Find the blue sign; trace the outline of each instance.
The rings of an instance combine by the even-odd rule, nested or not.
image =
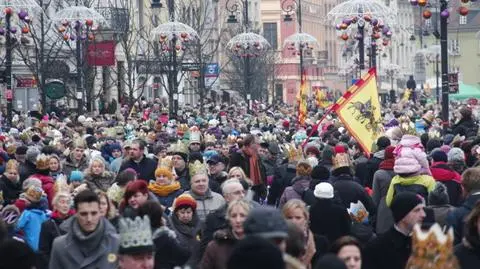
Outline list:
[[[218,77],[219,75],[219,65],[216,63],[210,63],[205,66],[205,77]]]

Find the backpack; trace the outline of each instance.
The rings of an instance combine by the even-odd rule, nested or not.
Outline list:
[[[394,198],[398,193],[405,192],[413,192],[413,193],[421,195],[426,203],[427,203],[428,199],[428,189],[424,185],[418,184],[403,185],[399,183],[394,185]]]

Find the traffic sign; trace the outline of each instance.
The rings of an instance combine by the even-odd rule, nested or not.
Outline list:
[[[10,101],[13,99],[13,91],[11,89],[7,89],[5,93],[6,99]]]
[[[455,94],[459,92],[458,74],[459,73],[450,73],[448,74],[449,92],[451,94]]]
[[[182,71],[199,71],[200,69],[200,64],[198,63],[193,63],[185,62],[187,63],[182,63],[181,66]]]
[[[219,65],[216,63],[210,63],[205,66],[205,77],[218,77],[219,75]]]

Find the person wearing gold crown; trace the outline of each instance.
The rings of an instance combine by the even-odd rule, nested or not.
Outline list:
[[[167,157],[159,161],[159,165],[155,171],[156,180],[149,183],[148,188],[151,192],[153,192],[158,200],[164,207],[169,208],[171,207],[176,197],[180,195],[184,192],[179,182],[175,180],[172,171],[173,170],[171,158]]]
[[[201,133],[197,126],[195,126],[191,128],[190,129],[189,144],[189,148],[190,154],[196,152],[201,152]]]
[[[174,170],[176,176],[177,176],[176,180],[180,183],[182,190],[190,190],[190,179],[189,170],[187,166],[188,160],[188,147],[180,140],[176,143],[171,145],[168,150],[168,153],[171,157]]]
[[[402,192],[395,196],[390,208],[394,219],[394,226],[389,229],[386,233],[382,234],[367,244],[364,250],[364,268],[373,269],[404,269],[411,254],[412,244],[411,234],[416,224],[421,224],[426,216],[424,209],[425,203],[422,197],[412,192]]]
[[[223,197],[219,194],[212,191],[209,186],[209,180],[207,167],[203,163],[197,160],[189,165],[191,189],[185,193],[190,195],[196,200],[197,204],[197,212],[198,216],[201,221],[205,221],[208,214],[218,209],[224,205],[225,201]]]

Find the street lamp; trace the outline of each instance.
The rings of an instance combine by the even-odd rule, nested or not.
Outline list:
[[[177,58],[183,55],[186,49],[188,44],[197,40],[198,40],[198,33],[191,27],[183,23],[176,21],[175,20],[174,0],[168,0],[167,4],[169,16],[169,21],[156,27],[152,32],[152,36],[154,41],[159,43],[161,49],[159,55],[167,59],[167,64],[169,68],[167,73],[169,102],[169,112],[170,116],[176,115],[178,108],[178,74],[179,70]]]
[[[390,76],[391,88],[391,93],[393,93],[396,95],[394,96],[398,95],[394,88],[394,80],[396,76],[400,73],[401,68],[400,66],[395,64],[389,63],[384,67],[385,73],[389,78]],[[392,96],[393,94],[389,95]],[[391,100],[392,102],[394,101],[392,100]]]
[[[447,26],[450,13],[448,7],[448,0],[438,0],[437,2],[425,0],[410,0],[411,6],[419,6],[420,8],[427,7],[432,7],[439,4],[440,16],[440,53],[442,84],[442,118],[444,130],[446,133],[449,123],[449,86],[448,63],[448,31]],[[467,7],[469,0],[462,0],[457,10],[460,16],[466,16],[469,11]],[[426,8],[422,13],[423,19],[428,20],[433,15],[429,8]]]
[[[234,57],[241,58],[244,60],[244,84],[243,82],[244,89],[243,93],[245,101],[247,102],[250,110],[252,105],[251,102],[250,75],[250,59],[264,55],[270,47],[270,45],[264,37],[256,33],[250,32],[248,9],[248,0],[227,0],[226,5],[226,9],[230,14],[227,20],[228,23],[237,23],[236,14],[242,6],[243,8],[243,32],[231,38],[227,44],[227,48]]]
[[[358,40],[359,58],[359,69],[362,70],[365,68],[364,57],[364,50],[365,34],[371,35],[370,50],[370,67],[375,69],[376,65],[377,45],[377,40],[383,37],[381,45],[386,46],[390,43],[390,39],[392,35],[392,31],[389,27],[394,25],[396,16],[395,11],[376,0],[349,0],[338,5],[328,12],[326,20],[334,26],[339,33],[339,37],[346,42],[349,38],[354,38]]]
[[[57,31],[62,35],[64,42],[76,42],[76,63],[77,67],[76,88],[76,94],[78,115],[83,114],[83,102],[85,98],[85,80],[84,76],[85,58],[85,49],[88,45],[88,41],[93,41],[95,38],[94,32],[101,26],[105,27],[108,26],[106,21],[103,16],[93,9],[78,4],[78,0],[77,0],[75,6],[68,7],[57,12],[52,18],[52,20],[57,28]],[[86,100],[91,102],[94,100]]]
[[[5,24],[0,29],[0,35],[5,37],[5,70],[4,77],[6,81],[6,89],[5,93],[7,101],[7,120],[10,126],[12,118],[13,104],[14,92],[12,88],[12,53],[15,46],[19,44],[17,36],[19,32],[17,28],[21,28],[20,33],[23,35],[30,33],[30,28],[31,20],[29,16],[29,12],[41,12],[41,7],[36,2],[35,0],[0,0],[0,7],[3,11]],[[28,43],[28,39],[21,35],[20,44],[24,45]],[[18,12],[18,20],[15,20],[14,12]]]

